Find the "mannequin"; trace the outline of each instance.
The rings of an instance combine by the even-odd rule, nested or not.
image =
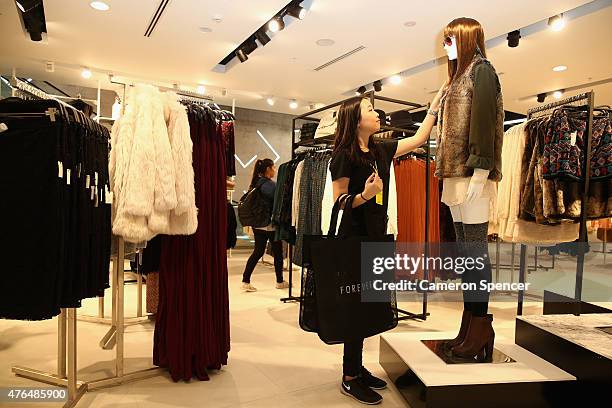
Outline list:
[[[477,21],[469,18],[458,18],[448,24],[444,31],[444,48],[448,56],[449,87],[441,104],[438,126],[438,151],[436,155],[436,175],[443,179],[442,201],[450,207],[457,237],[458,248],[463,256],[486,258],[484,270],[468,270],[461,276],[464,282],[476,283],[477,288],[482,280],[491,282],[491,269],[488,254],[487,233],[491,201],[496,199],[496,184],[501,178],[501,146],[503,134],[503,109],[501,89],[498,77],[490,62],[486,59],[483,29]],[[467,291],[463,293],[464,307],[461,325],[458,336],[445,344],[446,351],[456,359],[490,361],[492,354],[495,334],[492,327],[492,315],[487,313],[489,294],[485,291]]]

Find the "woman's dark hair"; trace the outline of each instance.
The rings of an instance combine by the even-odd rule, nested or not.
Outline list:
[[[361,96],[357,96],[344,101],[340,107],[338,114],[333,153],[334,155],[342,150],[348,151],[351,162],[367,162],[360,147],[358,139],[358,125],[361,118],[361,101],[365,99]],[[367,144],[371,154],[375,155],[374,143],[372,137]]]
[[[274,165],[274,161],[268,158],[264,159],[260,159],[256,161],[253,171],[252,179],[249,188],[250,189],[254,188],[258,181],[260,177],[263,177],[269,167],[271,167]]]

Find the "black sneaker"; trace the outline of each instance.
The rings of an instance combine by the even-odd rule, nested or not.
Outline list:
[[[383,380],[372,375],[365,367],[361,367],[361,371],[359,376],[364,384],[370,388],[376,390],[381,390],[387,388],[387,383]]]
[[[348,381],[342,381],[341,386],[341,392],[346,395],[352,397],[361,403],[369,405],[374,405],[382,403],[382,396],[377,393],[367,386],[362,382],[361,378],[357,377],[352,380]]]

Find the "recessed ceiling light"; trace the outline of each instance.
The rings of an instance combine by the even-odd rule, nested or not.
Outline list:
[[[289,107],[292,109],[297,109],[298,105],[298,104],[296,100],[291,100],[289,104]]]
[[[88,69],[86,68],[82,70],[81,75],[83,78],[88,79],[92,77],[92,72]]]
[[[320,46],[331,46],[335,44],[335,41],[331,39],[320,39],[316,41],[316,44]]]
[[[23,14],[24,12],[25,14],[25,9],[22,4],[18,1],[16,1],[16,4]]]
[[[205,94],[206,90],[206,87],[203,85],[199,85],[196,90],[197,93],[201,94]]]
[[[417,23],[414,21],[408,21],[404,23],[404,26],[407,27],[412,27],[416,25]]]
[[[90,6],[96,10],[101,11],[108,11],[110,8],[110,6],[106,3],[102,1],[92,1],[90,4]]]
[[[206,26],[203,26],[199,28],[200,31],[204,33],[208,33],[212,32],[212,29],[211,28]]]
[[[567,66],[563,65],[559,65],[552,68],[553,71],[556,72],[561,72],[567,70]]]
[[[557,99],[561,99],[561,98],[563,95],[563,91],[559,90],[553,93],[553,97]]]
[[[272,97],[268,97],[266,100],[266,101],[268,105],[273,106],[275,102],[275,101]]]
[[[399,85],[402,81],[402,79],[400,75],[394,75],[390,77],[390,83],[394,85]]]
[[[221,23],[223,21],[223,17],[220,15],[214,15],[212,18],[212,20],[216,23]]]

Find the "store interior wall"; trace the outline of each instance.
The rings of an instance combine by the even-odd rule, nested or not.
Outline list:
[[[236,108],[235,113],[236,118],[235,125],[235,150],[237,158],[236,163],[236,185],[233,200],[238,201],[248,188],[252,177],[253,167],[257,159],[269,158],[276,161],[276,166],[291,159],[291,142],[292,120],[293,116],[285,114],[244,108]],[[265,143],[264,139],[270,144],[271,148]]]

